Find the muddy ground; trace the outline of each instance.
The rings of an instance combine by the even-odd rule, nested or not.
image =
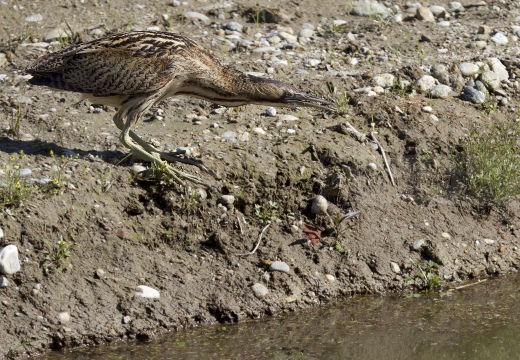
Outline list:
[[[519,96],[512,86],[507,92],[507,104],[487,107],[460,100],[461,81],[447,99],[436,99],[395,86],[374,97],[353,90],[372,85],[374,74],[389,73],[412,83],[435,63],[448,65],[497,57],[505,63],[511,76],[517,71],[515,38],[505,47],[491,43],[485,49],[465,48],[481,24],[507,32],[520,10],[515,1],[488,1],[453,15],[450,28],[419,20],[399,21],[349,15],[350,2],[325,0],[318,9],[312,0],[284,2],[274,5],[267,1],[222,2],[194,1],[174,7],[167,1],[4,1],[0,5],[1,36],[0,81],[0,161],[8,170],[18,165],[33,172],[19,181],[28,189],[20,205],[2,204],[0,226],[5,234],[1,245],[15,244],[20,251],[21,271],[6,277],[9,285],[0,289],[0,354],[13,357],[130,339],[148,339],[165,332],[218,322],[231,322],[295,311],[359,294],[397,292],[409,293],[436,285],[434,274],[444,290],[463,281],[516,272],[519,264],[519,201],[512,197],[502,205],[469,194],[455,170],[457,155],[464,151],[460,141],[473,130],[484,131],[493,123],[504,124],[516,121]],[[336,100],[342,110],[336,113],[304,109],[278,109],[277,117],[266,116],[265,107],[253,105],[231,110],[190,98],[167,99],[133,129],[165,152],[189,146],[190,157],[201,161],[215,176],[189,165],[175,163],[174,167],[199,176],[211,185],[209,189],[187,188],[160,179],[138,176],[111,120],[115,109],[90,105],[75,93],[56,92],[26,84],[23,70],[30,62],[49,51],[111,32],[153,27],[190,36],[229,65],[290,83],[308,92]],[[296,35],[306,22],[321,30],[315,36],[273,58],[254,49],[261,45],[235,49],[221,39],[221,26],[231,20],[244,25],[242,38],[254,41],[256,33],[293,30]],[[381,153],[368,140],[360,141],[345,129],[346,121],[365,135],[374,132],[388,159],[396,185],[392,185]],[[328,199],[328,216],[311,214],[310,204],[318,194]],[[137,285],[147,285],[160,291],[160,300],[145,299],[134,296]],[[277,16],[276,23],[264,23],[251,17],[266,6]],[[40,43],[56,27],[68,34],[45,48]],[[268,271],[271,262],[279,260],[289,265],[290,273]],[[196,11],[209,17],[207,24],[184,17],[185,11]],[[255,296],[252,285],[262,283],[270,292],[263,298]],[[326,22],[336,19],[347,20],[346,28],[329,28]],[[360,211],[359,216],[339,222],[345,213]],[[306,67],[305,59],[320,59],[319,65]],[[25,21],[34,13],[43,16],[40,22]],[[254,248],[264,228],[257,252],[241,257]],[[69,252],[57,253],[61,239]],[[422,109],[430,105],[438,121]],[[233,141],[226,140],[228,130],[236,133]],[[292,115],[299,120],[291,121],[278,115]],[[231,205],[221,195],[234,195]],[[307,230],[320,230],[319,240]],[[405,2],[391,2],[403,8]],[[357,37],[350,42],[349,31]]]

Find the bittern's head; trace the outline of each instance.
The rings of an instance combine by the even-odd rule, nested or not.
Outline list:
[[[316,97],[300,91],[293,86],[279,81],[262,78],[250,75],[248,75],[249,80],[244,90],[251,103],[268,106],[285,107],[293,108],[298,107],[312,107],[331,111],[335,110],[336,106],[333,102],[322,98]]]

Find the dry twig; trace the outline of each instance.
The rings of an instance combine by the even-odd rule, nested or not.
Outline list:
[[[259,236],[258,241],[255,247],[251,252],[242,254],[237,254],[237,256],[248,256],[254,254],[257,250],[260,244],[264,233],[270,225],[271,223],[270,221],[262,230]]]
[[[370,134],[375,144],[379,146],[378,147],[383,157],[386,168],[390,178],[391,182],[393,186],[396,186],[396,184],[392,174],[391,169],[387,160],[386,155],[384,150],[379,143],[376,138],[374,132],[371,132]]]

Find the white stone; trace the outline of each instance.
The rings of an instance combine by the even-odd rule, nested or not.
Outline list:
[[[483,240],[484,242],[485,243],[489,245],[494,243],[495,241],[491,239],[485,239]]]
[[[14,245],[8,245],[0,251],[0,273],[6,275],[10,275],[20,271],[20,263],[18,257],[18,248]]]
[[[424,75],[419,78],[419,80],[418,78],[414,84],[418,91],[426,93],[433,89],[438,83],[438,81],[433,77],[429,75]]]
[[[353,15],[372,17],[378,16],[387,17],[392,15],[392,10],[384,5],[375,1],[369,1],[365,2],[355,2],[350,13]]]
[[[432,5],[428,7],[432,13],[435,17],[439,17],[444,15],[445,13],[445,8],[442,6],[436,5]]]
[[[131,169],[134,174],[138,174],[147,170],[147,168],[143,166],[138,164],[134,164]]]
[[[376,170],[377,169],[377,165],[375,163],[371,162],[367,164],[367,167],[372,170]]]
[[[284,262],[280,261],[275,261],[270,265],[269,270],[272,271],[278,271],[288,273],[290,273],[290,269],[289,265]]]
[[[334,276],[330,274],[326,274],[325,276],[328,281],[330,282],[334,282],[336,280],[335,276]]]
[[[452,11],[462,11],[464,10],[464,6],[459,2],[451,2],[448,4],[448,8]]]
[[[326,198],[320,195],[317,195],[313,200],[311,206],[311,213],[313,214],[322,215],[327,213],[328,205]]]
[[[9,282],[6,277],[1,277],[0,280],[0,288],[4,288],[9,286]]]
[[[312,59],[306,59],[304,62],[306,66],[310,67],[314,67],[320,64],[321,62],[322,61],[318,59],[314,59],[310,58]]]
[[[398,274],[402,273],[401,272],[400,268],[398,264],[394,262],[390,262],[391,269],[394,273]]]
[[[430,106],[423,106],[422,109],[424,112],[431,113],[433,110],[434,109]]]
[[[309,38],[313,36],[314,34],[314,30],[307,28],[300,30],[299,34],[298,35],[303,38]]]
[[[371,81],[375,84],[373,85],[379,86],[383,88],[389,88],[393,86],[395,82],[395,77],[393,74],[387,73],[382,73],[384,74],[376,75]]]
[[[275,108],[273,107],[267,107],[265,111],[266,115],[271,116],[276,116],[276,112],[277,113]]]
[[[253,132],[259,135],[266,135],[266,131],[259,127],[255,127],[253,130]]]
[[[4,236],[4,233],[2,228],[0,228],[0,238],[1,240]]]
[[[268,293],[269,292],[267,288],[263,285],[259,283],[255,283],[252,287],[253,292],[256,297],[259,298],[264,298]]]
[[[26,22],[41,22],[43,20],[43,16],[42,15],[38,13],[39,14],[34,14],[27,17],[25,19]]]
[[[160,294],[158,290],[152,288],[144,285],[138,285],[136,289],[135,296],[141,297],[145,298],[156,299],[160,298]]]
[[[490,58],[488,62],[490,66],[492,71],[495,73],[500,81],[504,81],[509,79],[509,74],[506,67],[505,66],[499,59],[495,58]]]
[[[439,84],[434,87],[429,93],[432,98],[440,99],[444,99],[447,98],[452,91],[452,87],[443,84]]]
[[[187,19],[193,20],[197,20],[201,21],[206,24],[209,24],[210,22],[210,18],[203,14],[197,12],[191,11],[189,11],[184,13],[184,17]]]
[[[498,45],[505,45],[508,43],[508,39],[506,35],[500,32],[498,32],[490,38],[491,41]]]
[[[441,237],[445,238],[446,239],[451,239],[451,235],[449,233],[445,232],[443,232],[442,234],[441,232]]]
[[[69,312],[61,312],[58,314],[58,318],[59,320],[62,324],[67,323],[70,321],[70,316]]]
[[[293,35],[286,32],[281,31],[280,33],[279,31],[279,36],[283,39],[287,41],[289,43],[296,43],[297,41],[297,37]]]
[[[459,64],[458,67],[463,77],[471,76],[476,74],[480,71],[480,67],[476,64],[471,62],[466,62]]]
[[[279,120],[286,121],[294,121],[299,120],[299,118],[292,115],[279,115],[278,118]]]

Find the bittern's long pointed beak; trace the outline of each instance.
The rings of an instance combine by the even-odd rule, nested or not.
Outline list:
[[[302,107],[312,107],[331,111],[335,111],[337,107],[335,103],[329,100],[317,97],[315,97],[305,93],[295,93],[288,95],[282,99],[282,102],[293,107],[301,106]]]

